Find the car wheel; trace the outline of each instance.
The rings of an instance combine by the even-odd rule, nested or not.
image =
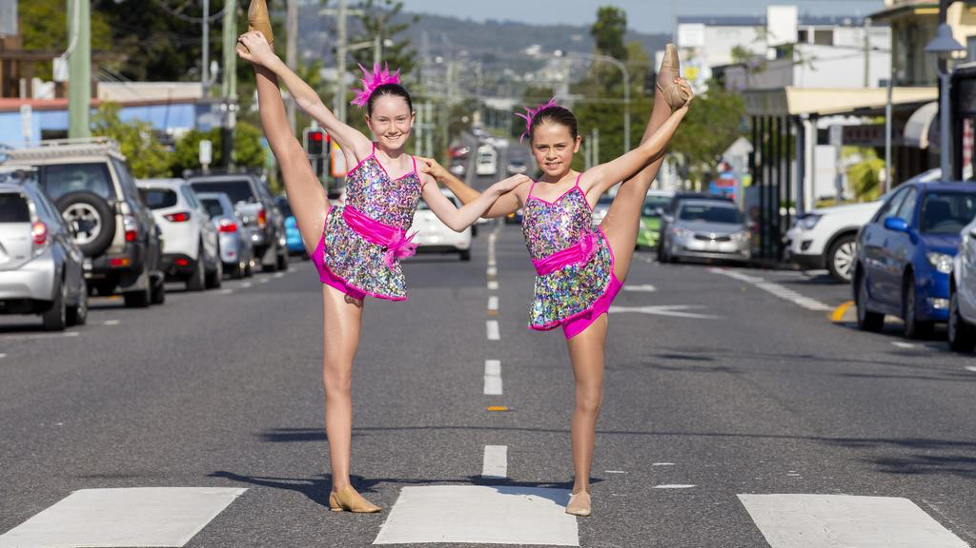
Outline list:
[[[97,255],[104,251],[111,243],[115,235],[116,227],[116,220],[112,209],[104,198],[92,192],[83,191],[69,193],[62,196],[55,202],[57,206],[67,224],[76,228],[75,241],[82,253],[89,257]]]
[[[276,271],[278,266],[278,260],[277,262],[278,253],[277,244],[272,244],[273,246],[271,253],[272,261],[268,263],[263,262],[263,258],[268,255],[267,251],[262,259],[262,272],[272,273]]]
[[[244,277],[246,268],[243,262],[239,262],[231,266],[229,274],[232,279],[240,279]]]
[[[42,318],[44,329],[48,331],[61,331],[65,329],[67,325],[67,318],[66,295],[67,288],[64,282],[58,278],[60,286],[49,309],[42,314]]]
[[[906,281],[902,295],[903,317],[904,323],[903,334],[906,338],[913,339],[920,339],[925,337],[931,333],[933,327],[932,322],[922,321],[917,318],[917,297],[914,277],[912,276]]]
[[[218,260],[215,265],[214,270],[206,276],[206,287],[209,289],[217,289],[221,287],[223,274],[222,262]]]
[[[252,261],[248,261],[245,268],[245,277],[249,277],[247,278],[253,277],[254,273],[253,260]]]
[[[277,266],[278,270],[286,270],[288,266],[288,251],[286,247],[280,248],[279,254],[277,258]]]
[[[858,277],[856,306],[857,308],[857,323],[860,330],[872,332],[879,332],[883,329],[884,323],[884,315],[879,313],[872,312],[867,309],[868,296],[866,276],[862,275]]]
[[[127,292],[123,294],[125,306],[129,308],[144,308],[150,306],[152,299],[152,281],[147,272],[145,275],[147,279],[146,288],[141,290]]]
[[[166,295],[164,277],[165,276],[161,272],[156,278],[158,281],[153,286],[151,297],[151,304],[157,305],[158,304],[164,304]]]
[[[471,253],[469,248],[468,250],[464,250],[460,251],[460,260],[463,261],[470,261],[471,259]]]
[[[963,317],[959,309],[958,297],[958,293],[953,291],[950,298],[950,305],[948,325],[947,329],[949,346],[953,351],[960,352],[972,352],[976,344],[976,334],[973,326],[969,325]]]
[[[200,291],[206,288],[206,276],[205,267],[202,255],[201,255],[200,259],[196,261],[194,269],[186,282],[186,291]]]
[[[828,269],[835,279],[844,283],[849,283],[851,279],[851,270],[856,255],[857,247],[856,236],[852,234],[848,234],[840,237],[831,246],[828,251],[827,262]]]
[[[67,325],[83,325],[86,323],[89,303],[89,297],[86,284],[83,280],[82,283],[82,287],[78,299],[78,303],[73,307],[67,309]]]

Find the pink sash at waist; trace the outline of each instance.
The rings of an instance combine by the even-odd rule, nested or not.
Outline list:
[[[571,264],[586,264],[597,251],[596,240],[596,234],[591,231],[587,231],[580,239],[577,243],[554,253],[542,259],[533,259],[533,263],[538,275],[545,275],[560,269]]]
[[[411,256],[416,252],[417,244],[410,242],[416,233],[407,237],[404,230],[378,222],[360,212],[352,206],[346,205],[343,209],[343,217],[349,227],[371,244],[387,247],[384,259],[386,265],[392,267],[395,260]]]

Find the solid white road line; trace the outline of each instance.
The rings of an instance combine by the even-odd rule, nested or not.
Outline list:
[[[487,289],[493,291],[498,290],[499,286],[498,282],[494,280],[492,280],[487,282]]]
[[[442,486],[404,486],[373,544],[446,543],[453,546],[462,543],[579,546],[579,538],[576,518],[565,513],[565,506],[569,498],[569,490],[504,486],[477,486],[446,485]]]
[[[487,336],[487,340],[500,340],[499,323],[495,320],[488,320],[486,324]]]
[[[163,488],[83,489],[75,492],[6,533],[0,536],[0,548],[26,547],[35,548],[51,548],[61,546],[131,547],[136,546],[183,546],[247,489],[241,488]]]
[[[856,546],[860,548],[969,548],[968,544],[952,533],[909,500],[904,498],[805,494],[776,494],[762,495],[740,494],[739,498],[762,533],[771,548],[810,548]]]
[[[812,311],[829,311],[835,308],[814,299],[806,297],[798,292],[776,283],[768,282],[763,278],[749,275],[739,272],[722,268],[709,268],[711,272],[727,276],[737,280],[751,284],[772,294],[780,298]]]
[[[507,477],[507,446],[499,445],[486,445],[484,449],[482,477],[490,479],[503,479]]]
[[[915,348],[916,345],[912,343],[903,342],[899,341],[892,341],[892,345],[893,345],[899,348],[908,349]]]
[[[654,486],[655,489],[685,489],[694,488],[696,485],[688,484],[663,484]]]
[[[489,311],[497,311],[499,307],[499,300],[497,296],[490,296],[488,302],[487,306]]]
[[[976,373],[976,366],[966,366],[965,368],[967,371]],[[2,357],[1,355],[0,357]]]
[[[120,320],[114,319],[112,320],[108,320],[104,321],[104,325],[109,326],[118,325],[120,322]]]
[[[688,312],[685,310],[700,309],[705,308],[704,306],[692,305],[666,305],[661,306],[626,307],[622,306],[610,306],[608,312],[611,313],[635,313],[683,318],[704,319],[718,319],[719,316]]]
[[[485,361],[484,384],[484,395],[502,395],[503,391],[503,386],[501,374],[501,364],[500,360],[492,360],[490,359]]]
[[[656,287],[647,283],[642,285],[626,285],[622,288],[626,291],[641,292],[656,292]]]
[[[0,340],[31,340],[40,339],[63,338],[69,338],[78,337],[81,332],[77,331],[68,331],[61,333],[42,334],[22,335],[6,335],[0,336]]]

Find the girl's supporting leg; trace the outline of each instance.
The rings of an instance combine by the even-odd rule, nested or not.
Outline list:
[[[595,443],[595,426],[602,402],[606,335],[608,322],[607,315],[603,314],[582,332],[567,341],[570,357],[573,367],[575,382],[575,408],[573,413],[571,429],[572,449],[575,477],[573,492],[585,491],[589,492],[589,481]]]
[[[336,492],[350,485],[351,433],[352,410],[351,399],[351,369],[358,345],[361,329],[363,300],[355,300],[329,285],[323,284],[324,326],[324,348],[323,381],[325,396],[325,423],[329,446],[332,477],[332,491]]]
[[[256,66],[256,75],[260,118],[265,135],[281,169],[289,202],[296,217],[297,224],[308,252],[311,253],[316,247],[323,232],[328,202],[324,189],[315,176],[305,152],[295,136],[288,122],[276,75],[265,68]]]

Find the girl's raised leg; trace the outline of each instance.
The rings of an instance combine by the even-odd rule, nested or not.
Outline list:
[[[572,452],[575,476],[573,493],[590,490],[589,481],[595,443],[595,427],[602,403],[605,353],[605,344],[608,324],[607,315],[603,314],[582,332],[567,341],[575,379],[575,404],[571,428]]]

